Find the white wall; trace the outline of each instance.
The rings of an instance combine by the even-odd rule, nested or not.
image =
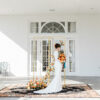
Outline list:
[[[87,15],[81,15],[80,17],[79,15],[78,21],[79,25],[78,30],[79,28],[78,32],[79,30],[79,68],[80,66],[79,71],[80,69],[79,75],[83,75],[88,76],[86,75],[92,76],[90,75],[95,76],[100,76],[100,15],[91,15],[85,16]]]
[[[0,16],[0,62],[6,61],[7,62],[10,64],[10,69],[11,75],[16,76],[26,76],[27,74],[27,26],[26,19],[22,18],[24,17],[6,16]]]
[[[11,74],[15,76],[27,76],[28,62],[28,50],[29,46],[28,42],[29,30],[29,22],[35,20],[35,21],[44,20],[49,20],[47,19],[56,20],[64,20],[68,17],[64,16],[56,16],[58,17],[50,16],[41,17],[33,16],[0,16],[0,62],[5,61],[9,62],[11,71]],[[79,64],[78,71],[76,74],[76,75],[83,76],[100,76],[100,60],[99,62],[100,54],[100,38],[99,40],[100,34],[100,15],[76,15],[77,19],[77,30],[79,37],[79,43],[78,41],[79,49]]]

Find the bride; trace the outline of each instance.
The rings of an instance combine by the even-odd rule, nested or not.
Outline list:
[[[55,53],[54,51],[55,62],[54,66],[55,70],[55,75],[51,83],[44,89],[36,91],[33,92],[36,93],[40,93],[38,94],[49,93],[54,93],[58,92],[62,90],[62,86],[61,77],[61,73],[62,65],[58,59],[59,55],[58,51],[59,52],[61,48],[61,45],[57,43],[55,45]]]

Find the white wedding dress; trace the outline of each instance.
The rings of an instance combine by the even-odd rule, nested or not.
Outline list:
[[[36,91],[33,92],[36,93],[40,93],[38,94],[49,93],[53,93],[58,92],[62,90],[62,84],[61,77],[61,73],[62,65],[58,59],[58,54],[59,56],[58,51],[56,51],[54,52],[55,62],[54,66],[55,70],[55,74],[53,79],[49,85],[44,89]]]

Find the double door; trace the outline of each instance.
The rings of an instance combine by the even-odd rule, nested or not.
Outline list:
[[[31,55],[30,60],[31,58],[30,63],[30,74],[33,75],[34,73],[34,76],[44,76],[46,73],[46,68],[48,67],[52,60],[51,59],[51,55],[53,55],[55,49],[54,46],[57,43],[61,43],[62,41],[63,45],[61,47],[61,48],[64,52],[66,55],[66,59],[67,59],[66,63],[67,67],[66,73],[75,72],[75,52],[74,48],[75,50],[75,46],[74,42],[76,41],[68,40],[66,38],[62,37],[47,37],[45,38],[36,38],[31,40]],[[63,70],[62,71],[62,75],[64,75]]]

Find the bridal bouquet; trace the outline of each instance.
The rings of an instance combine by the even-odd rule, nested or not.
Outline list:
[[[63,66],[62,70],[63,72],[66,67],[66,57],[63,51],[61,51],[58,59],[59,59]]]
[[[58,58],[60,61],[62,63],[66,61],[66,57],[64,53],[60,53],[59,58]]]

